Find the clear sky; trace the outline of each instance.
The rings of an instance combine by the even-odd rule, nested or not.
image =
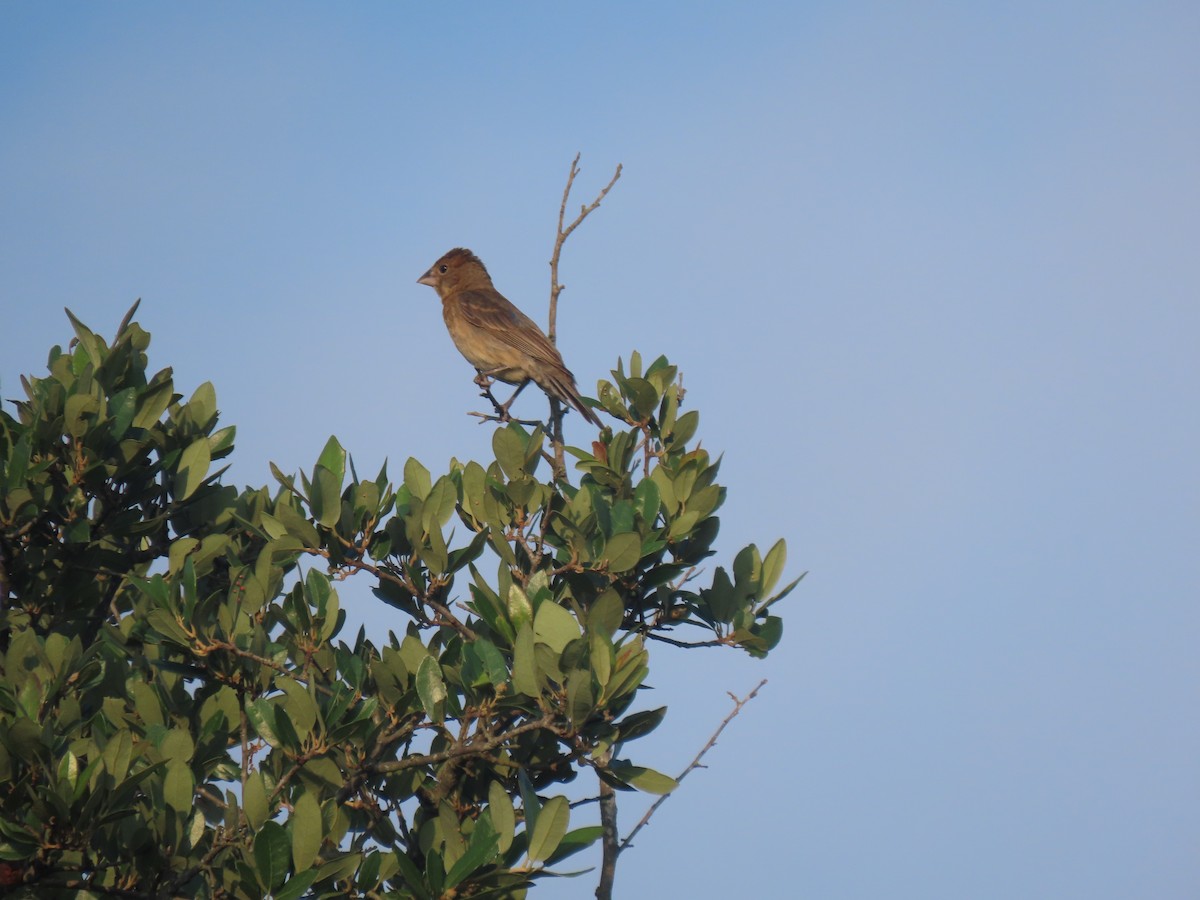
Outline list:
[[[46,349],[71,337],[63,305],[108,336],[138,296],[154,365],[174,365],[180,390],[214,382],[225,422],[239,427],[233,481],[266,484],[270,459],[288,471],[310,466],[334,432],[366,472],[416,456],[433,470],[486,453],[491,433],[463,413],[478,408],[470,370],[446,337],[434,292],[414,281],[445,249],[464,244],[482,256],[502,293],[544,322],[555,216],[570,158],[583,151],[578,202],[589,201],[620,161],[626,171],[602,208],[572,237],[563,256],[560,346],[586,394],[632,348],[679,363],[708,450],[724,454],[722,555],[787,537],[790,574],[811,573],[785,604],[785,640],[767,662],[715,651],[655,654],[651,681],[672,711],[661,731],[630,748],[638,762],[678,773],[740,695],[765,676],[770,682],[620,862],[618,896],[863,898],[1197,898],[1200,886],[1200,7],[1195,2],[418,4],[414,3],[5,3],[0,6],[0,395],[19,395],[19,374],[44,372]],[[353,621],[382,628],[388,615],[363,588],[343,591]],[[541,898],[589,897],[591,875],[538,888]],[[632,797],[620,809],[626,831],[648,801]],[[539,414],[537,392],[525,392],[516,408]]]

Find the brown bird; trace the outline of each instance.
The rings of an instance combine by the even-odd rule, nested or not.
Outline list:
[[[478,371],[477,383],[487,391],[493,378],[517,386],[517,390],[507,402],[498,406],[503,418],[508,416],[508,407],[531,379],[549,396],[572,406],[590,423],[600,427],[601,421],[581,399],[572,374],[565,366],[561,354],[537,325],[496,290],[484,265],[470,250],[455,247],[440,258],[417,282],[435,288],[442,301],[444,319],[452,340],[463,355]]]

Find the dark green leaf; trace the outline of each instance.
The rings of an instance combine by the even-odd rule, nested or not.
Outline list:
[[[421,662],[417,672],[416,683],[418,694],[425,710],[430,719],[435,722],[441,722],[444,715],[444,706],[447,693],[440,666],[434,658],[426,655]]]
[[[444,888],[449,889],[456,886],[481,867],[490,863],[498,853],[498,836],[484,818],[477,822],[466,851],[451,867],[445,877]]]
[[[637,712],[614,724],[619,733],[619,741],[629,741],[643,736],[654,730],[661,723],[668,709],[664,706],[655,709]]]
[[[273,900],[299,900],[308,890],[318,875],[318,871],[311,869],[300,873],[288,879],[285,885],[272,893]]]
[[[291,855],[290,842],[284,828],[276,822],[267,821],[255,836],[253,850],[258,878],[263,887],[272,891],[281,885],[287,873]]]

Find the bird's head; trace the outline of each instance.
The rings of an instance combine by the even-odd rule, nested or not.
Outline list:
[[[418,279],[418,283],[432,286],[442,298],[458,290],[491,287],[491,280],[484,265],[470,250],[463,248],[455,248],[446,253]]]

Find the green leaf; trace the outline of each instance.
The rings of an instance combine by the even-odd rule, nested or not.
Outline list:
[[[250,772],[246,780],[242,798],[242,807],[252,831],[258,831],[269,817],[269,810],[266,787],[262,771]]]
[[[106,771],[113,779],[116,784],[124,781],[127,775],[132,756],[132,735],[128,729],[122,729],[109,739],[103,750],[103,758]],[[19,719],[11,726],[10,737],[18,724],[30,720]]]
[[[423,504],[421,516],[421,523],[423,531],[428,532],[444,527],[453,514],[457,499],[457,488],[452,480],[447,476],[441,476],[433,486]]]
[[[760,605],[755,611],[756,614],[760,614],[770,607],[790,594],[803,578],[803,574],[786,585],[783,589]]]
[[[179,623],[175,616],[163,609],[153,609],[147,615],[147,620],[150,626],[160,635],[182,646],[187,647],[191,645],[191,638]]]
[[[193,422],[201,429],[207,429],[215,420],[217,416],[217,410],[215,390],[211,382],[205,382],[197,387],[187,404],[187,411]]]
[[[603,827],[599,825],[587,826],[569,831],[560,842],[558,848],[547,860],[547,865],[553,865],[565,858],[590,846],[603,835]]]
[[[505,428],[497,428],[493,435],[493,449],[495,456],[508,479],[516,479],[525,473],[525,449],[528,438],[521,427],[515,423],[511,423]]]
[[[341,516],[342,506],[341,496],[342,490],[342,480],[338,475],[321,464],[317,464],[314,468],[311,495],[311,506],[314,517],[322,525],[328,528],[336,526]]]
[[[420,871],[415,864],[402,849],[398,848],[392,852],[398,864],[399,874],[405,887],[412,891],[419,900],[427,900],[431,896],[426,887],[426,882]]]
[[[496,832],[498,839],[498,848],[501,853],[507,852],[513,841],[516,823],[514,806],[511,797],[498,781],[492,781],[488,789],[488,809],[490,813],[492,825]]]
[[[339,484],[344,480],[346,459],[346,452],[342,447],[335,436],[331,435],[318,458],[317,465],[322,466],[333,474]]]
[[[609,571],[615,573],[627,571],[636,566],[641,557],[641,537],[635,533],[627,532],[613,535],[606,543],[604,555],[607,559]]]
[[[359,868],[356,879],[359,889],[372,890],[380,883],[380,870],[383,857],[380,852],[376,851],[367,854]]]
[[[784,539],[779,539],[768,552],[763,561],[760,579],[759,593],[760,597],[768,596],[774,588],[786,564],[786,543]]]
[[[206,477],[211,463],[211,456],[209,443],[206,437],[201,437],[192,442],[182,455],[178,466],[174,493],[177,500],[185,500],[199,487]]]
[[[668,709],[664,706],[655,709],[637,712],[614,724],[619,733],[619,740],[624,741],[633,740],[650,733],[661,723]]]
[[[498,852],[498,835],[488,826],[486,818],[477,822],[466,852],[453,864],[447,873],[444,885],[445,889],[453,888],[481,867],[491,862]]]
[[[430,719],[435,722],[442,722],[444,715],[444,708],[447,692],[439,663],[432,656],[426,656],[422,661],[417,673],[416,684],[419,697],[426,712]]]
[[[276,822],[267,821],[255,836],[253,850],[257,875],[261,884],[267,889],[272,891],[281,885],[287,873],[291,855],[290,842],[284,828]]]
[[[751,544],[742,549],[735,558],[734,563],[735,596],[739,602],[746,598],[754,595],[761,578],[762,562],[757,545]]]
[[[534,622],[534,634],[537,641],[545,644],[560,655],[569,642],[581,636],[579,626],[574,618],[567,610],[553,602],[545,602],[539,607]]]
[[[523,806],[523,815],[526,827],[526,837],[530,836],[536,826],[542,805],[524,767],[518,770],[518,784]]]
[[[174,395],[173,383],[170,377],[170,370],[168,369],[158,374],[143,391],[138,404],[138,411],[133,420],[132,425],[137,428],[148,429],[157,423],[170,404]],[[161,381],[158,376],[166,376]]]
[[[294,726],[298,737],[303,738],[308,736],[314,727],[317,719],[317,708],[307,688],[290,678],[286,677],[279,677],[276,682],[286,695],[287,699],[285,707],[291,722]]]
[[[537,673],[534,632],[530,624],[526,622],[517,633],[514,648],[514,656],[512,681],[514,690],[518,693],[537,698],[540,693],[540,684]]]
[[[715,570],[712,588],[701,591],[701,596],[707,603],[711,616],[716,622],[727,623],[731,621],[739,605],[734,591],[734,587],[723,567],[719,567]]]
[[[510,587],[508,594],[508,601],[507,608],[508,616],[514,628],[519,629],[533,620],[533,608],[528,597],[518,584],[513,583]]]
[[[614,649],[608,637],[599,632],[591,632],[589,636],[589,658],[592,672],[601,688],[609,682],[615,656]]]
[[[248,720],[260,737],[273,747],[280,747],[282,742],[276,730],[275,706],[267,700],[261,698],[246,704],[245,710]]]
[[[75,437],[82,437],[88,430],[90,423],[87,417],[96,415],[100,409],[100,401],[93,395],[80,393],[69,396],[66,401],[64,411],[64,424],[68,433]]]
[[[102,356],[100,349],[101,342],[89,328],[77,318],[69,309],[64,309],[74,329],[80,345],[86,352],[93,366],[98,367],[102,361]]]
[[[288,879],[285,885],[272,893],[273,900],[299,900],[308,890],[318,875],[317,870],[311,869],[300,873]]]
[[[356,871],[362,860],[362,854],[358,852],[352,852],[335,856],[320,866],[316,871],[316,880],[320,882],[329,882],[349,877]]]
[[[609,588],[594,602],[587,615],[587,626],[590,631],[594,631],[611,639],[620,626],[624,616],[624,607],[622,599],[617,591]]]
[[[545,861],[554,853],[566,832],[569,824],[569,804],[564,796],[555,796],[546,802],[539,813],[531,834],[527,853],[531,862]]]
[[[165,759],[187,762],[192,759],[194,752],[194,743],[189,733],[181,729],[172,729],[167,732],[159,746],[160,751]]]
[[[678,447],[687,443],[694,435],[697,430],[699,422],[699,413],[695,409],[678,417],[669,439],[670,444],[674,447]]]
[[[587,721],[595,707],[595,696],[593,691],[591,673],[586,669],[578,668],[570,671],[566,679],[567,687],[567,709],[569,718],[573,726],[580,727]]]
[[[654,478],[645,478],[637,482],[637,489],[634,493],[634,505],[643,522],[652,525],[659,514],[659,507],[663,501],[659,498],[659,486],[654,483]]]
[[[645,420],[652,414],[658,405],[659,396],[654,386],[644,379],[638,378],[631,378],[626,381],[624,386],[626,395],[630,401],[629,405],[631,414],[636,420]]]
[[[429,471],[418,461],[414,458],[409,458],[404,467],[404,484],[415,498],[423,501],[428,497],[432,484]]]
[[[193,807],[194,781],[193,775],[188,763],[178,758],[169,762],[163,784],[163,797],[167,807],[179,813],[190,813]]]
[[[509,678],[509,672],[504,658],[500,651],[490,640],[480,637],[470,645],[477,655],[491,684],[498,686],[508,683]]]
[[[291,853],[295,870],[299,872],[310,868],[320,848],[324,836],[320,806],[316,798],[310,793],[304,793],[295,801],[290,822],[292,829]]]
[[[679,785],[675,779],[649,768],[633,765],[623,761],[614,761],[610,767],[611,773],[621,781],[647,793],[662,794],[668,794]]]

